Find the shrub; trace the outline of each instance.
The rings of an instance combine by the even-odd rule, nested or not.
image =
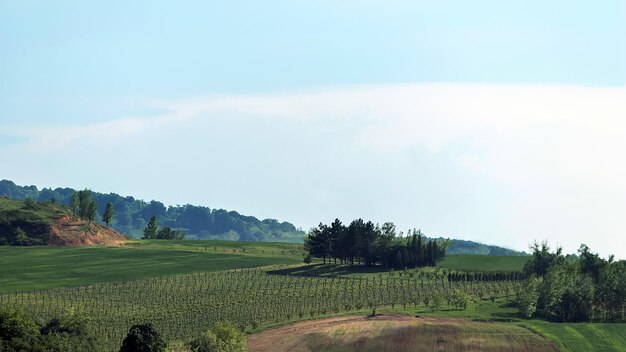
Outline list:
[[[5,308],[0,310],[0,351],[31,351],[35,352],[52,351],[77,352],[86,351],[94,351],[101,350],[98,339],[89,333],[85,321],[78,316],[74,315],[53,319],[41,328],[30,318],[24,315],[22,312]]]
[[[190,342],[190,347],[193,352],[243,352],[248,351],[246,336],[241,332],[230,322],[219,322],[209,330]]]
[[[31,337],[36,337],[39,335],[39,331],[38,327],[33,320],[27,317],[20,311],[15,310],[11,308],[0,308],[0,338],[6,342],[9,342],[14,339],[27,339]]]
[[[156,329],[149,323],[145,324],[140,324],[134,325],[130,328],[126,337],[123,341],[119,352],[165,352],[166,344]]]

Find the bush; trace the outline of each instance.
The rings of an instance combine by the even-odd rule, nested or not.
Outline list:
[[[243,352],[248,351],[246,336],[241,332],[230,322],[225,322],[223,323],[218,323],[209,330],[190,342],[190,347],[193,352]]]
[[[94,351],[101,350],[99,343],[95,336],[91,335],[88,331],[86,322],[77,315],[71,315],[60,318],[55,318],[40,328],[32,319],[24,315],[22,312],[6,308],[0,310],[0,351],[31,351],[35,352],[54,351],[74,352],[87,351]]]
[[[36,207],[37,203],[32,199],[29,197],[27,197],[24,201],[24,208],[29,209],[36,209]]]
[[[144,324],[138,324],[131,327],[125,339],[123,341],[119,352],[164,352],[167,345],[155,328],[149,323]]]

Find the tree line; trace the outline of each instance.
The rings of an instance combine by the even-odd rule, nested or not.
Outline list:
[[[9,307],[0,307],[0,351],[14,352],[23,351],[43,352],[54,351],[80,352],[85,351],[101,351],[106,349],[104,336],[96,334],[88,318],[80,313],[73,312],[47,320],[37,317],[33,318],[22,311]],[[206,331],[186,341],[181,341],[188,351],[195,352],[215,351],[220,352],[248,352],[246,336],[231,321],[218,322]],[[128,331],[119,348],[119,352],[164,352],[170,350],[167,342],[152,323],[134,324]]]
[[[311,257],[321,258],[324,262],[333,260],[353,265],[357,262],[369,266],[373,266],[379,264],[389,268],[401,269],[428,266],[435,266],[437,262],[445,256],[447,241],[427,240],[420,230],[409,231],[406,237],[397,234],[395,225],[389,221],[381,226],[370,221],[366,222],[362,219],[356,219],[346,226],[337,218],[329,225],[321,224],[311,230],[305,239],[305,248]]]
[[[616,261],[612,255],[607,260],[594,253],[584,244],[580,246],[577,255],[563,255],[561,248],[557,248],[555,252],[551,252],[548,244],[545,242],[540,245],[536,242],[531,248],[534,257],[525,266],[524,273],[527,277],[527,284],[524,290],[518,293],[517,302],[521,312],[528,318],[536,314],[552,320],[572,322],[593,321],[624,321],[626,306],[626,260]]]
[[[110,222],[110,226],[116,230],[137,238],[142,236],[143,230],[150,220],[155,215],[164,226],[183,231],[190,237],[200,239],[223,239],[245,241],[272,241],[301,242],[305,233],[288,222],[283,222],[273,219],[265,219],[261,220],[253,216],[247,216],[234,211],[229,211],[222,209],[213,209],[204,206],[186,205],[167,206],[161,202],[154,200],[148,202],[129,196],[123,196],[113,193],[108,194],[89,191],[91,199],[96,203],[96,213],[91,218],[94,222],[103,209],[107,208],[110,202],[115,215]],[[20,200],[30,199],[41,202],[54,202],[71,207],[73,195],[78,192],[71,188],[44,188],[40,190],[35,186],[19,186],[8,180],[0,180],[0,196],[5,195],[11,199]],[[89,219],[87,209],[83,209],[82,218]]]

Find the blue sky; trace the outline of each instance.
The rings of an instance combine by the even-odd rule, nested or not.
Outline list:
[[[626,212],[622,139],[626,77],[626,4],[622,1],[530,1],[518,2],[488,1],[284,1],[68,2],[5,1],[0,6],[0,176],[24,185],[85,187],[163,201],[169,204],[191,203],[238,210],[252,215],[289,220],[304,228],[339,217],[347,221],[357,216],[396,223],[401,228],[421,227],[427,234],[460,237],[522,249],[535,239],[548,239],[573,252],[582,241],[604,254],[626,255],[615,248],[615,239],[625,248]]]

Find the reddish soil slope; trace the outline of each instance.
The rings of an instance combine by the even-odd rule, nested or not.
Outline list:
[[[64,246],[97,245],[95,244],[113,245],[123,245],[127,238],[122,234],[110,228],[108,228],[92,223],[91,225],[84,221],[73,218],[69,216],[64,216],[52,220],[52,224],[50,227],[50,232],[49,245]]]

